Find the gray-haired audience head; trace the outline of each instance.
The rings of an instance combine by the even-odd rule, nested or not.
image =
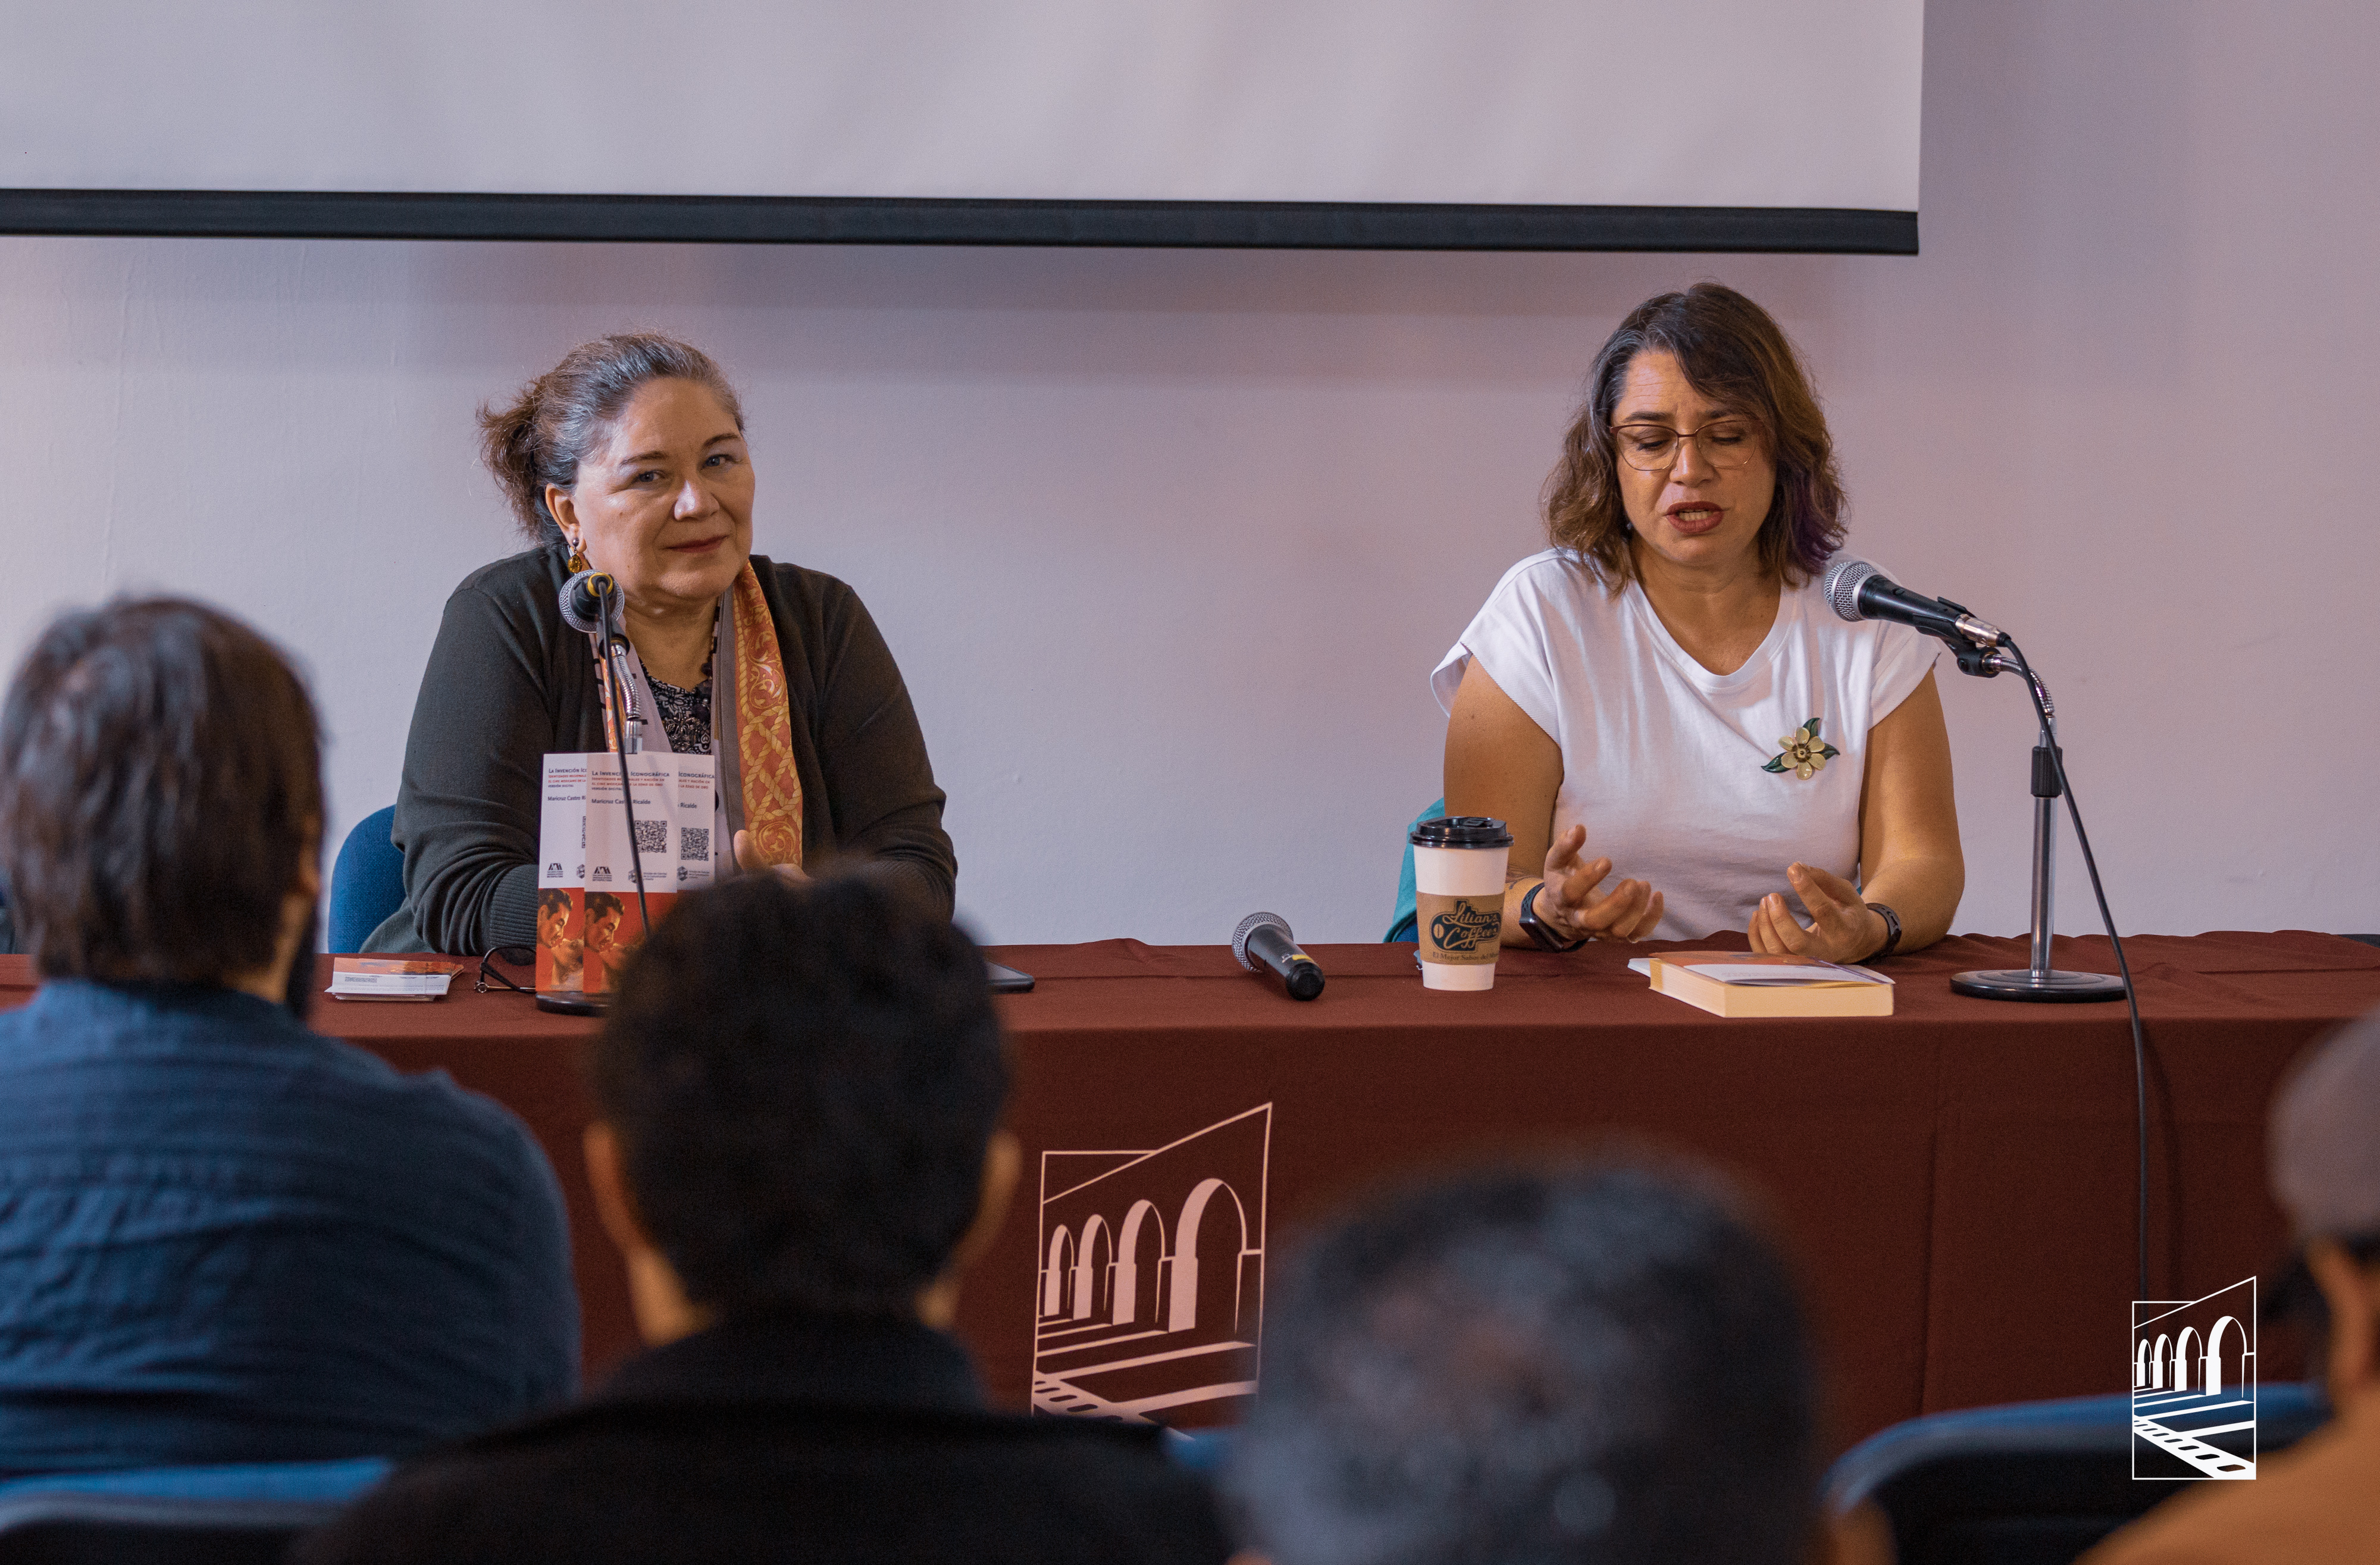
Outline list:
[[[2270,1113],[2269,1152],[2272,1187],[2301,1244],[2319,1239],[2380,1241],[2380,1012],[2348,1025],[2324,1044],[2306,1052],[2293,1065],[2275,1097]]]
[[[2269,1160],[2272,1192],[2290,1221],[2294,1246],[2292,1262],[2266,1295],[2268,1313],[2294,1319],[2307,1346],[2310,1372],[2327,1382],[2334,1401],[2352,1395],[2359,1353],[2335,1354],[2336,1309],[2363,1310],[2348,1293],[2380,1290],[2380,1013],[2374,1012],[2299,1056],[2277,1091],[2270,1110]]]
[[[1787,1268],[1717,1181],[1677,1166],[1599,1161],[1482,1171],[1445,1179],[1368,1206],[1319,1237],[1296,1259],[1267,1320],[1260,1398],[1233,1449],[1226,1483],[1254,1545],[1281,1565],[1501,1565],[1560,1561],[1787,1565],[1804,1557],[1814,1522],[1814,1389],[1799,1305]]]

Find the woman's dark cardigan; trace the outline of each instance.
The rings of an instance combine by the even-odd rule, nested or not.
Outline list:
[[[567,570],[559,549],[540,548],[489,564],[465,579],[449,599],[416,703],[391,836],[405,855],[406,905],[368,940],[369,948],[478,954],[496,945],[533,943],[542,759],[547,752],[595,752],[606,748],[589,639],[562,623],[557,598]],[[805,863],[848,855],[883,862],[947,913],[954,890],[955,855],[940,821],[943,804],[905,685],[889,649],[854,590],[835,577],[756,555],[752,558],[783,654],[794,749],[803,792]]]

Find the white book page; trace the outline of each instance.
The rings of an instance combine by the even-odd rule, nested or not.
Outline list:
[[[1803,964],[1696,964],[1684,967],[1686,971],[1724,983],[1750,987],[1784,987],[1816,983],[1859,985],[1888,985],[1892,981],[1866,969],[1828,963]]]

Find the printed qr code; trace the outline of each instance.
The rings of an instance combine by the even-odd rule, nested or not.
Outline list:
[[[667,821],[640,819],[634,822],[637,853],[639,856],[665,855],[667,843]]]
[[[686,861],[702,861],[709,857],[710,828],[681,828],[681,841],[680,858]]]

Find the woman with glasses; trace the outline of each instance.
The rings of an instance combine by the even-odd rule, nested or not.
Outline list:
[[[1447,812],[1502,817],[1512,829],[1504,940],[1565,950],[1586,939],[1690,939],[1742,930],[1755,951],[1856,962],[1925,946],[1946,935],[1964,885],[1947,731],[1933,673],[1935,644],[1901,625],[1840,620],[1817,589],[1821,568],[1841,541],[1843,496],[1826,425],[1798,355],[1767,312],[1734,290],[1706,283],[1645,301],[1601,348],[1546,495],[1550,549],[1513,565],[1432,677],[1450,719],[1444,769]]]

